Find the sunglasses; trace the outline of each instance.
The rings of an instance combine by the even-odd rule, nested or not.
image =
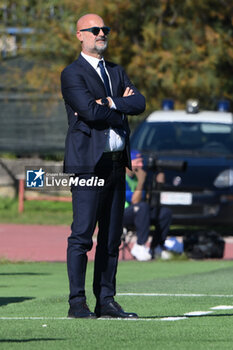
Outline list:
[[[92,33],[93,35],[97,36],[99,34],[100,30],[102,30],[104,34],[104,35],[108,35],[111,29],[110,28],[110,27],[105,26],[103,27],[93,27],[79,30],[82,31],[88,31]]]

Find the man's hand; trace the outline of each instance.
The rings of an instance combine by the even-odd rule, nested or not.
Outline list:
[[[157,183],[161,183],[164,184],[165,182],[165,174],[163,172],[159,172],[156,177],[156,181]]]
[[[136,176],[138,180],[138,183],[136,188],[132,196],[131,201],[132,204],[136,204],[140,202],[142,199],[143,193],[143,189],[147,173],[146,175],[146,173],[140,166],[135,173]]]
[[[107,98],[109,102],[109,106],[107,107],[111,108],[112,106],[112,99],[109,97],[105,97]],[[97,101],[96,99],[96,103],[102,105],[101,100],[102,99],[98,99]]]
[[[138,168],[135,172],[135,174],[138,180],[138,188],[142,189],[141,188],[143,187],[147,173],[140,167],[141,168]]]
[[[128,87],[127,87],[124,92],[123,97],[127,97],[133,95],[134,95],[134,91]]]

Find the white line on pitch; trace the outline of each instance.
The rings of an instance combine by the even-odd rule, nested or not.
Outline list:
[[[174,317],[170,317],[156,318],[98,318],[98,320],[114,320],[112,321],[116,320],[131,321],[176,321],[181,320],[188,319],[188,317],[182,316],[183,317],[179,316],[175,317],[174,315]]]
[[[210,308],[213,310],[228,310],[233,309],[233,305],[218,305],[220,306],[212,307]]]
[[[176,297],[219,297],[223,298],[224,297],[229,298],[233,298],[233,295],[212,294],[183,294],[159,293],[117,293],[117,296],[144,296],[148,297],[159,296]]]
[[[183,317],[177,316],[178,317],[174,317],[154,318],[104,318],[99,318],[96,320],[105,321],[113,321],[117,320],[126,321],[176,321],[180,320],[187,319],[187,317]],[[27,316],[29,317],[0,317],[0,320],[75,320],[74,318],[60,317],[33,317]]]
[[[36,317],[30,316],[20,317],[16,317],[12,316],[14,317],[0,317],[0,320],[64,320],[68,319],[68,320],[71,318],[63,317]]]

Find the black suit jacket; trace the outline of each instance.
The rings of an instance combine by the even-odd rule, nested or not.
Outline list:
[[[135,115],[143,112],[145,108],[145,99],[134,86],[130,81],[124,70],[121,66],[106,61],[106,67],[111,79],[113,94],[112,98],[116,106],[116,110],[97,104],[95,101],[106,96],[104,84],[95,69],[80,55],[79,58],[64,69],[61,74],[61,87],[67,113],[69,126],[66,139],[65,149],[64,172],[69,173],[89,173],[93,171],[105,148],[107,140],[109,127],[114,128],[121,129],[126,138],[126,147],[124,152],[125,166],[131,167],[131,163],[129,145],[129,128],[127,118],[122,116],[128,114]],[[127,97],[122,97],[127,85],[134,90],[134,95]]]

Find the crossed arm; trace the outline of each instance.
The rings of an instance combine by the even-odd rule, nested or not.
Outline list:
[[[122,126],[122,113],[129,114],[138,114],[143,112],[145,108],[145,99],[132,84],[125,73],[123,73],[123,82],[126,87],[123,96],[110,98],[114,102],[116,109],[106,107],[101,105],[99,99],[97,101],[89,90],[84,77],[81,73],[77,73],[70,69],[66,69],[62,72],[61,79],[63,97],[66,103],[70,105],[72,109],[78,113],[80,119],[85,122],[98,123],[107,123],[110,127],[121,128]]]
[[[132,88],[128,87],[127,86],[124,92],[123,97],[126,97],[131,96],[135,94]],[[113,104],[113,101],[111,97],[107,97],[107,98],[109,102],[109,108],[112,108]],[[99,100],[96,100],[96,103],[101,105],[102,103],[101,104],[101,99],[97,99]]]

